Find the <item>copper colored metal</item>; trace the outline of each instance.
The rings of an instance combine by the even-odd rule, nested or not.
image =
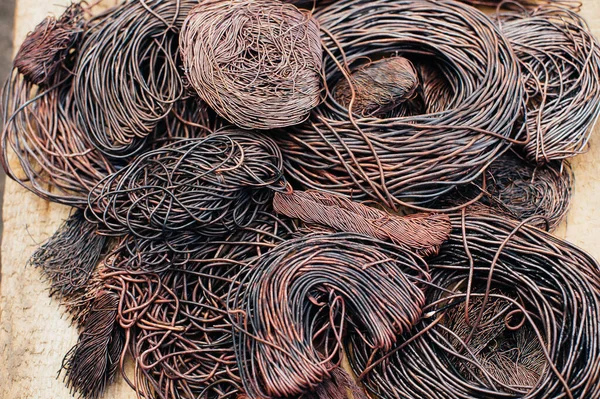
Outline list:
[[[348,80],[342,79],[334,86],[332,91],[333,97],[342,107],[350,109],[359,117],[377,116],[382,117],[402,103],[414,97],[419,83],[417,73],[414,66],[408,59],[401,57],[390,57],[363,65],[351,74]]]
[[[528,159],[540,164],[572,157],[585,151],[594,125],[600,114],[600,45],[593,35],[584,19],[571,9],[550,5],[544,5],[528,10],[511,3],[503,3],[496,16],[499,26],[513,48],[521,66],[528,99],[527,103],[528,115],[526,122],[526,127],[532,139],[525,147]]]
[[[69,51],[75,47],[83,31],[84,17],[84,10],[81,4],[73,2],[58,19],[50,16],[45,18],[33,31],[28,34],[18,51],[14,59],[14,66],[24,77],[31,84],[48,86],[53,80],[54,76],[70,55]]]
[[[495,397],[518,398],[571,398],[596,397],[600,395],[600,345],[597,339],[600,325],[600,285],[597,278],[600,266],[592,257],[569,243],[526,224],[493,214],[482,205],[451,216],[453,231],[448,242],[443,245],[438,256],[430,261],[432,280],[425,292],[427,303],[423,311],[426,316],[410,334],[405,334],[391,351],[372,350],[360,336],[352,336],[349,351],[353,367],[367,388],[377,398],[486,398]]]
[[[297,218],[306,223],[315,223],[331,227],[340,232],[352,232],[361,234],[381,240],[390,241],[398,245],[412,250],[424,256],[435,254],[441,245],[448,237],[451,227],[448,216],[443,214],[417,214],[401,216],[351,201],[345,197],[329,193],[309,190],[310,191],[294,191],[290,193],[279,192],[275,194],[273,201],[274,210],[289,217]]]
[[[200,3],[187,16],[180,38],[180,44],[186,75],[190,84],[204,101],[228,121],[246,129],[272,129],[300,123],[308,117],[309,111],[319,103],[321,90],[321,73],[322,52],[318,25],[309,12],[275,0],[254,0],[212,1],[208,0]]]
[[[411,326],[419,320],[424,299],[421,291],[415,283],[428,278],[426,265],[423,260],[402,248],[360,235],[348,233],[314,234],[286,241],[252,263],[248,269],[237,277],[229,295],[231,299],[228,309],[234,328],[234,345],[238,367],[247,395],[251,398],[273,398],[293,396],[308,392],[330,379],[332,371],[339,366],[342,339],[346,334],[362,336],[371,347],[386,351],[393,346],[397,335],[410,330]],[[348,397],[345,388],[340,388],[342,397]]]
[[[285,184],[283,176],[281,155],[275,143],[269,138],[236,129],[223,129],[203,139],[179,139],[137,157],[131,164],[106,178],[90,193],[87,216],[90,220],[101,224],[102,231],[113,236],[130,233],[143,238],[177,240],[177,233],[193,231],[203,236],[222,236],[251,222],[258,211],[271,201],[273,190],[282,190]]]
[[[472,7],[452,1],[402,0],[352,0],[336,2],[319,9],[314,15],[321,26],[324,51],[323,67],[327,93],[324,103],[313,111],[308,121],[273,135],[282,150],[287,174],[303,187],[339,193],[359,201],[372,199],[393,210],[405,205],[422,210],[435,199],[456,187],[474,181],[492,161],[514,143],[524,143],[528,138],[516,123],[523,118],[525,100],[518,63],[506,39],[484,14]],[[399,55],[414,63],[432,64],[451,88],[443,109],[404,117],[378,118],[360,118],[334,100],[332,89],[341,81],[349,81],[353,69],[367,61],[374,61]]]

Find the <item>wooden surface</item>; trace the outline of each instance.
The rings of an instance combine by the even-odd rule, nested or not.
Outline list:
[[[2,206],[4,229],[1,253],[0,308],[0,399],[72,398],[68,390],[57,376],[64,354],[76,343],[77,333],[59,307],[57,302],[48,297],[48,287],[42,280],[39,271],[25,266],[29,257],[39,244],[49,237],[68,214],[68,208],[41,200],[11,181],[7,181]],[[573,162],[576,178],[573,204],[566,222],[559,229],[557,234],[567,239],[600,259],[600,126],[596,126],[589,152],[576,158]],[[70,0],[17,0],[14,42],[18,46],[29,31],[47,15],[52,12],[59,15]],[[584,0],[582,12],[596,36],[600,38],[600,0]],[[136,394],[119,377],[117,382],[108,391],[104,398],[119,399],[134,398]]]

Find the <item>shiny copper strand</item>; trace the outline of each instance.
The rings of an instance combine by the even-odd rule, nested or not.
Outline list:
[[[55,74],[69,56],[69,51],[75,47],[83,31],[84,17],[84,10],[81,4],[75,3],[70,5],[58,19],[51,16],[46,17],[33,31],[29,33],[21,45],[13,61],[14,66],[27,81],[36,85],[46,85],[53,80]]]
[[[248,129],[272,129],[300,123],[308,117],[309,111],[319,103],[321,88],[320,74],[322,54],[318,25],[309,12],[275,0],[236,0],[230,1],[206,0],[194,8],[187,17],[180,38],[180,44],[186,75],[190,84],[202,99],[222,117],[240,127]]]
[[[353,0],[333,3],[318,10],[315,16],[321,26],[323,43],[325,51],[323,68],[328,92],[324,103],[312,112],[309,121],[273,135],[284,153],[286,172],[304,187],[340,193],[357,200],[372,199],[394,209],[404,205],[420,208],[458,185],[473,181],[493,159],[502,154],[511,143],[527,141],[522,130],[514,127],[516,122],[522,120],[525,100],[518,63],[508,43],[486,16],[475,8],[452,1],[402,0]],[[354,118],[351,111],[334,102],[330,91],[340,80],[349,79],[349,72],[367,60],[373,61],[398,54],[412,61],[432,64],[440,70],[452,89],[452,94],[444,110],[398,118]]]
[[[124,2],[94,17],[88,22],[78,57],[74,82],[75,103],[80,112],[80,122],[94,144],[100,151],[113,158],[124,158],[141,152],[147,139],[162,119],[169,115],[175,102],[183,98],[185,92],[179,65],[178,34],[185,17],[198,1],[192,0],[146,0]]]
[[[179,139],[155,150],[145,152],[127,166],[103,180],[92,192],[89,197],[88,218],[101,224],[103,232],[113,235],[122,235],[129,232],[139,237],[158,239],[175,239],[178,232],[193,231],[204,236],[222,236],[251,222],[258,211],[271,201],[273,190],[282,190],[285,184],[283,176],[281,153],[271,139],[253,133],[230,128],[221,130],[203,139]]]
[[[313,390],[331,378],[331,372],[339,366],[342,336],[357,334],[364,338],[372,347],[387,350],[393,346],[397,335],[407,331],[420,319],[424,298],[416,283],[428,278],[427,266],[423,260],[400,247],[357,234],[347,233],[313,234],[286,241],[252,263],[248,269],[237,276],[231,290],[228,310],[234,327],[234,346],[241,379],[247,394],[252,399],[294,396]],[[344,388],[340,388],[343,397],[348,397]]]
[[[293,218],[297,218],[308,224],[316,223],[331,227],[340,232],[354,232],[385,241],[390,241],[398,245],[414,251],[424,256],[435,254],[443,242],[448,238],[451,228],[448,216],[443,214],[417,214],[401,216],[351,201],[345,197],[324,192],[308,190],[309,191],[294,191],[290,193],[276,192],[273,201],[273,207],[276,212]]]
[[[513,48],[521,66],[528,100],[527,104],[528,114],[526,124],[531,140],[525,147],[527,158],[540,164],[575,156],[585,151],[594,125],[600,114],[600,45],[593,35],[584,19],[575,12],[569,9],[551,5],[540,6],[528,11],[511,3],[504,3],[496,16],[501,29]]]
[[[451,215],[453,231],[448,242],[443,245],[439,255],[430,262],[432,281],[426,291],[427,305],[423,311],[426,316],[412,332],[399,339],[395,348],[388,352],[371,350],[358,336],[353,337],[349,350],[352,366],[373,396],[378,398],[439,399],[451,397],[459,399],[492,397],[538,399],[547,398],[591,398],[600,396],[600,345],[597,339],[600,325],[600,285],[598,281],[600,266],[591,256],[567,242],[526,224],[493,214],[482,205],[465,212]],[[456,323],[461,311],[464,322]]]
[[[83,211],[75,211],[58,229],[49,239],[36,250],[28,261],[30,265],[40,268],[44,276],[50,283],[50,295],[60,300],[67,308],[73,319],[80,327],[83,323],[89,310],[90,292],[95,292],[96,285],[93,281],[96,267],[107,250],[108,238],[97,234],[97,226],[84,219]]]
[[[297,227],[288,219],[274,217],[271,210],[260,214],[250,225],[237,231],[226,237],[203,242],[195,241],[190,235],[180,246],[188,251],[172,251],[165,247],[154,246],[146,240],[137,239],[139,252],[133,251],[132,237],[127,238],[115,251],[105,276],[112,289],[120,293],[119,320],[127,332],[129,350],[136,363],[135,379],[130,382],[142,397],[167,399],[184,398],[235,398],[244,393],[233,348],[231,325],[227,316],[227,305],[229,288],[235,277],[250,261],[267,252],[280,243],[292,237]]]

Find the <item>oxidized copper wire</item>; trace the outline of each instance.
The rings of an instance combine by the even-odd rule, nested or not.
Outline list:
[[[503,153],[511,143],[526,141],[525,135],[514,124],[522,118],[524,99],[519,68],[509,44],[485,15],[472,7],[451,1],[403,0],[351,0],[331,4],[317,11],[315,15],[321,26],[325,56],[323,65],[328,93],[324,103],[312,112],[309,121],[273,135],[283,151],[286,172],[306,188],[336,192],[358,200],[373,199],[392,209],[405,205],[419,208],[458,185],[465,184],[477,178],[492,160]],[[351,71],[364,63],[396,55],[417,61],[425,60],[440,70],[452,89],[452,95],[445,108],[439,112],[384,119],[353,117],[351,111],[336,103],[331,94],[332,88],[341,80],[349,80]]]
[[[119,320],[127,335],[128,347],[136,363],[135,379],[130,382],[139,394],[146,398],[213,398],[238,397],[243,391],[233,347],[231,324],[227,315],[227,296],[233,279],[251,261],[292,236],[297,227],[289,220],[274,217],[270,211],[259,215],[252,223],[226,237],[205,242],[195,242],[191,236],[188,242],[189,254],[181,257],[167,250],[154,250],[155,256],[150,258],[149,245],[138,245],[139,253],[132,252],[130,244],[120,245],[109,265],[109,270],[105,275],[113,290],[120,293]],[[140,266],[148,261],[157,264],[151,268],[159,273],[144,271]]]
[[[598,340],[600,321],[599,265],[593,258],[567,242],[519,222],[495,215],[481,207],[451,216],[454,229],[448,242],[443,245],[439,255],[430,262],[432,281],[426,292],[427,304],[423,311],[426,316],[411,333],[401,338],[391,352],[370,350],[358,336],[353,337],[350,350],[353,367],[369,390],[378,398],[487,398],[494,397],[517,398],[590,398],[600,396],[600,344]],[[500,347],[481,348],[481,340]],[[457,323],[458,311],[462,311],[463,323]],[[473,351],[480,345],[480,353]]]
[[[36,250],[28,261],[30,265],[40,268],[44,276],[50,283],[50,295],[60,300],[64,304],[77,325],[82,326],[89,311],[90,299],[88,293],[95,288],[94,276],[96,267],[106,252],[108,243],[107,237],[98,234],[96,225],[88,222],[85,218],[82,211],[77,210],[65,221],[49,239]]]
[[[502,3],[497,14],[498,24],[514,50],[521,66],[527,97],[528,118],[525,125],[532,140],[525,146],[527,158],[540,164],[572,157],[585,151],[592,129],[600,114],[600,47],[583,18],[570,9],[549,5],[540,6],[531,10],[527,10],[512,3]],[[508,10],[502,7],[512,5]]]
[[[198,234],[205,236],[223,236],[235,229],[246,225],[253,220],[257,212],[272,200],[273,190],[284,189],[281,153],[273,141],[266,137],[235,129],[223,129],[203,139],[178,139],[158,149],[145,152],[126,167],[104,179],[89,195],[88,219],[101,223],[101,230],[112,235],[122,235],[129,232],[139,237],[157,239],[169,239],[177,233],[194,230]]]
[[[427,266],[423,260],[400,247],[357,234],[348,233],[322,234],[317,233],[286,241],[252,263],[248,269],[237,276],[230,292],[228,310],[233,324],[235,353],[240,374],[246,393],[251,399],[295,396],[315,389],[331,377],[331,372],[339,366],[342,338],[347,334],[360,336],[372,347],[385,351],[390,349],[396,340],[396,335],[407,331],[419,320],[424,299],[423,294],[416,284],[428,278]],[[349,397],[345,387],[338,387],[340,397]],[[322,393],[331,392],[334,388],[330,387]]]
[[[322,54],[318,25],[309,12],[275,0],[234,0],[230,1],[208,0],[202,2],[189,13],[181,33],[180,44],[186,75],[190,84],[209,105],[226,120],[246,129],[270,129],[293,125],[302,122],[308,117],[309,111],[319,103],[321,88],[320,74]]]
[[[415,214],[403,216],[395,215],[378,209],[354,202],[342,196],[316,191],[294,191],[290,193],[274,193],[273,206],[276,212],[293,218],[297,218],[308,224],[315,223],[331,227],[340,232],[352,232],[361,234],[381,240],[389,241],[425,256],[437,253],[442,243],[448,238],[451,228],[447,215],[441,214]]]
[[[184,86],[179,68],[178,33],[187,14],[197,2],[193,0],[146,0],[125,2],[94,17],[87,23],[81,44],[75,72],[74,85],[75,102],[78,109],[82,126],[95,146],[110,157],[119,158],[128,157],[141,151],[147,138],[155,129],[158,123],[170,113],[174,103],[184,97]]]
[[[37,85],[46,85],[54,80],[54,76],[69,56],[69,51],[75,47],[83,31],[84,17],[84,10],[81,4],[73,2],[58,19],[51,16],[46,17],[34,30],[27,35],[13,61],[15,67],[28,82]]]

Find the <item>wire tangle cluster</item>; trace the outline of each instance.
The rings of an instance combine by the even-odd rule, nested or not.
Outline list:
[[[126,2],[94,17],[88,21],[83,37],[77,62],[74,83],[75,102],[80,112],[80,122],[95,146],[104,153],[113,158],[124,158],[140,152],[149,135],[153,132],[159,122],[169,114],[175,102],[184,96],[184,85],[179,68],[180,61],[178,45],[179,31],[187,14],[198,1],[192,0],[147,0]]]
[[[397,334],[408,331],[420,318],[424,297],[417,284],[419,280],[428,279],[427,266],[423,260],[402,248],[353,233],[313,234],[286,241],[252,263],[245,273],[239,275],[229,294],[231,298],[228,310],[233,324],[235,353],[240,373],[247,395],[251,398],[271,398],[292,396],[313,390],[330,377],[330,372],[338,366],[343,338],[348,330],[363,337],[371,347],[387,350],[394,344]]]
[[[89,219],[101,223],[103,231],[113,235],[122,235],[128,232],[140,237],[151,238],[168,238],[176,232],[193,230],[202,236],[222,236],[237,228],[245,226],[254,219],[258,211],[269,203],[275,190],[283,189],[285,182],[283,176],[281,155],[276,145],[268,138],[235,129],[224,129],[202,139],[178,139],[158,149],[145,152],[126,167],[107,177],[90,193],[88,215]]]
[[[518,398],[569,398],[594,397],[599,395],[599,369],[600,347],[597,340],[600,317],[600,299],[597,276],[600,267],[594,259],[574,246],[526,224],[489,213],[484,207],[452,215],[453,231],[448,242],[443,245],[439,255],[430,262],[432,281],[426,291],[426,304],[423,311],[426,316],[411,334],[399,339],[395,348],[388,352],[374,351],[357,337],[351,340],[349,350],[352,365],[366,387],[378,398],[484,398],[495,397]]]
[[[276,0],[245,0],[221,1],[207,0],[196,6],[187,17],[181,33],[180,43],[186,75],[190,84],[204,101],[229,122],[246,129],[273,129],[296,124],[306,119],[310,110],[319,103],[321,90],[321,71],[322,53],[318,25],[309,12]]]
[[[134,263],[137,256],[147,259],[148,245],[140,245],[138,254],[122,245],[115,252],[114,261],[109,264],[106,278],[112,281],[111,286],[120,296],[119,320],[128,337],[128,347],[136,363],[136,374],[132,384],[138,393],[147,398],[172,398],[177,397],[236,398],[244,392],[233,347],[232,329],[227,312],[228,294],[237,274],[247,268],[248,263],[267,252],[280,243],[291,238],[298,228],[290,219],[274,217],[271,212],[263,212],[246,227],[222,238],[218,238],[202,243],[189,243],[189,254],[184,261],[171,262],[171,257],[164,251],[164,261],[169,267],[155,268],[159,273],[123,269],[123,265]]]
[[[77,325],[82,326],[88,314],[91,301],[89,293],[94,291],[97,286],[96,267],[106,253],[109,241],[107,237],[98,234],[96,225],[88,222],[85,218],[81,210],[77,210],[62,224],[54,234],[33,253],[28,262],[32,266],[40,268],[43,274],[50,281],[50,295],[57,298],[64,304]]]
[[[51,16],[45,18],[33,31],[28,34],[14,58],[14,66],[25,79],[35,85],[46,85],[53,81],[53,77],[62,66],[65,60],[70,56],[69,51],[76,47],[83,31],[84,17],[84,5],[77,3],[72,3],[58,19]]]
[[[593,35],[584,19],[574,11],[563,7],[548,5],[537,7],[529,11],[510,3],[503,5],[497,16],[499,26],[513,48],[521,66],[527,97],[528,116],[525,124],[531,139],[525,147],[529,159],[538,163],[543,163],[572,157],[585,151],[591,132],[600,112],[600,45]]]
[[[511,143],[527,141],[524,132],[514,124],[523,118],[525,100],[518,63],[507,41],[485,15],[474,8],[451,1],[432,1],[353,0],[333,3],[318,10],[314,16],[321,25],[327,95],[325,102],[313,111],[308,121],[274,135],[284,154],[286,172],[304,187],[340,193],[357,200],[373,199],[393,209],[406,205],[420,208],[454,187],[475,180],[491,161],[503,153]],[[332,97],[331,90],[341,81],[350,80],[350,75],[365,63],[396,55],[435,66],[426,70],[441,71],[443,79],[422,80],[438,85],[440,81],[448,83],[448,97],[442,110],[428,104],[424,113],[390,118],[357,118]],[[429,101],[437,101],[434,94]]]

